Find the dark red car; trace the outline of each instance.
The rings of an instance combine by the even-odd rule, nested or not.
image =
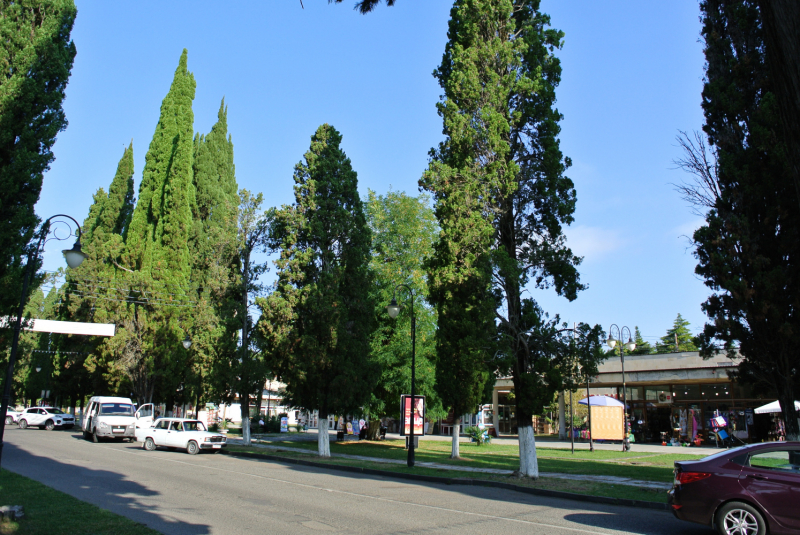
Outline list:
[[[680,519],[712,526],[722,535],[800,534],[800,442],[772,442],[745,446],[723,451],[700,460],[675,462],[675,478],[673,487],[670,491],[669,503],[675,516]]]

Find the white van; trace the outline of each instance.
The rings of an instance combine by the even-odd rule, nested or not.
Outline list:
[[[134,403],[128,398],[100,396],[95,396],[90,399],[88,406],[84,412],[81,424],[84,438],[97,442],[102,438],[127,439],[133,443],[135,436],[135,417],[136,409]]]

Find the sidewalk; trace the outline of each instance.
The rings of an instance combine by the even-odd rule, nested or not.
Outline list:
[[[720,452],[723,448],[707,447],[688,447],[664,446],[657,444],[631,443],[631,452],[675,454],[709,455]],[[536,439],[536,447],[560,449],[571,449],[571,443],[569,439],[561,440],[556,436],[545,437],[539,436]],[[317,441],[318,434],[316,429],[311,429],[302,433],[285,433],[280,440]],[[593,442],[594,449],[616,451],[621,450],[621,444],[610,442]],[[492,438],[492,443],[497,444],[518,446],[519,442],[517,436],[505,436],[497,438]],[[451,442],[452,436],[427,434],[419,440],[433,440]],[[581,439],[576,439],[574,444],[575,450],[589,450],[589,442]],[[385,438],[395,440],[404,440],[398,433],[387,433]],[[461,435],[458,440],[463,443],[471,442],[468,436]],[[331,442],[335,441],[336,431],[330,430]]]
[[[609,484],[616,484],[667,491],[672,487],[672,483],[666,483],[638,480],[622,477],[540,472],[540,477],[547,478],[570,480],[591,481]],[[507,476],[513,475],[512,471],[505,470],[459,466],[437,463],[416,461],[416,465],[429,468],[453,471],[492,474]],[[355,455],[332,453],[330,457],[399,465],[406,465],[405,460],[379,458]],[[252,439],[252,447],[273,451],[285,451],[309,454],[309,450],[281,445],[277,446],[263,443],[258,439]],[[317,433],[289,433],[286,438],[290,437],[294,440],[301,441],[317,441]],[[242,445],[242,440],[237,438],[228,438],[228,444]],[[677,450],[681,452],[695,448],[672,448],[658,446],[664,449]],[[502,443],[511,443],[517,441],[510,439],[498,439],[510,441]],[[387,433],[387,438],[400,438],[391,435]],[[449,440],[451,437],[436,437]],[[586,447],[581,449],[588,450],[588,443]],[[617,449],[620,445],[614,445]],[[467,438],[464,442],[468,442]]]

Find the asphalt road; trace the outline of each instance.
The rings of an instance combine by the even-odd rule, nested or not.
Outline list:
[[[194,456],[178,451],[145,452],[138,443],[89,443],[74,431],[19,430],[16,426],[6,426],[3,467],[168,534],[251,534],[255,533],[304,534],[320,531],[379,534],[425,533],[578,535],[583,534],[712,535],[711,529],[675,520],[671,513],[534,496],[499,489],[419,483],[385,477],[363,476],[204,453]]]

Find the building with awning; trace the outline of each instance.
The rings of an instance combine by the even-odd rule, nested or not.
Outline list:
[[[755,409],[776,398],[756,396],[748,386],[740,385],[731,379],[729,373],[736,370],[739,359],[730,359],[723,353],[704,360],[697,351],[625,356],[626,399],[631,417],[631,426],[637,441],[661,442],[665,436],[670,439],[700,434],[704,440],[709,440],[710,418],[721,415],[725,417],[734,436],[744,441],[771,440],[770,415],[755,415]],[[517,433],[513,395],[514,386],[510,377],[497,379],[493,393],[494,425],[500,435]],[[590,389],[592,395],[606,395],[622,401],[622,365],[619,356],[611,356],[598,367],[598,375],[591,380]],[[586,395],[586,383],[577,390],[577,402]]]

